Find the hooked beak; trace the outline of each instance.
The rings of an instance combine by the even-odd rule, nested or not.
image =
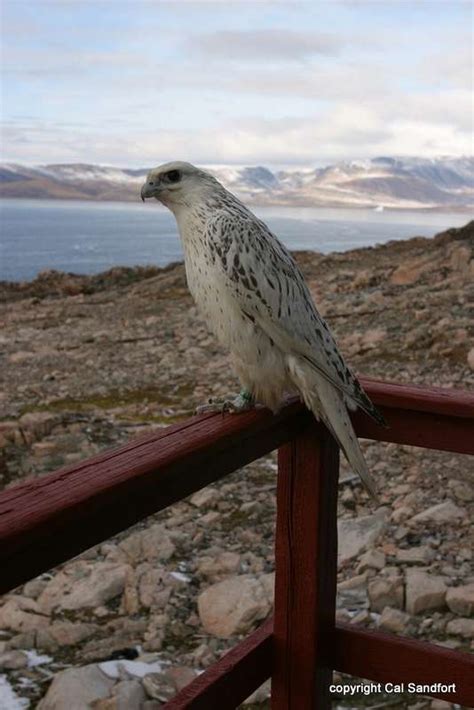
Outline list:
[[[141,189],[141,198],[144,203],[145,199],[155,197],[158,193],[160,189],[159,185],[157,183],[150,181],[146,181],[143,185]]]

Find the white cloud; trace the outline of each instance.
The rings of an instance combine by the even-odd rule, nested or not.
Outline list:
[[[450,46],[445,43],[436,54],[431,54],[423,59],[420,63],[418,70],[426,83],[430,85],[441,86],[450,86],[460,88],[464,88],[472,92],[473,88],[473,60],[472,39],[471,35],[463,38],[457,38],[457,42],[453,41]]]
[[[8,121],[3,134],[7,158],[29,162],[60,161],[97,161],[115,164],[147,165],[179,156],[196,162],[307,163],[385,153],[431,155],[438,153],[466,153],[470,151],[471,110],[470,39],[464,28],[428,34],[423,27],[387,23],[397,15],[399,2],[386,10],[378,3],[379,20],[375,27],[370,16],[364,24],[351,12],[351,21],[338,24],[318,10],[310,23],[296,6],[286,27],[281,19],[286,3],[268,2],[275,11],[258,22],[258,9],[252,8],[250,29],[236,29],[227,19],[239,6],[221,1],[218,11],[205,3],[192,17],[200,17],[194,28],[179,3],[154,3],[149,15],[142,13],[147,4],[138,2],[137,23],[126,27],[91,27],[83,43],[84,26],[79,23],[66,35],[52,35],[50,23],[43,22],[34,42],[12,43],[5,54],[13,74],[5,91]],[[163,6],[168,24],[160,30],[160,13]],[[32,16],[24,22],[33,33]],[[342,3],[330,2],[331,10]],[[281,29],[274,28],[276,15]]]
[[[180,130],[173,128],[173,120],[156,126],[154,113],[141,115],[141,126],[137,129],[136,117],[125,116],[113,123],[85,128],[78,124],[51,124],[24,119],[7,126],[4,135],[5,143],[11,146],[8,158],[26,162],[63,161],[95,161],[118,165],[149,165],[173,159],[184,159],[200,163],[223,163],[310,164],[342,159],[384,154],[432,156],[440,154],[469,154],[471,145],[469,114],[464,113],[470,95],[461,91],[442,95],[440,106],[437,94],[408,97],[403,101],[395,96],[363,101],[351,100],[332,102],[305,117],[236,119],[223,120],[212,127],[185,127]],[[450,111],[442,110],[450,103]]]

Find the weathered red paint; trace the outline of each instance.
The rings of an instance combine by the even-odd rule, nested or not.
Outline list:
[[[328,707],[329,667],[377,681],[457,682],[458,695],[448,698],[466,706],[474,706],[473,657],[406,639],[333,625],[335,585],[335,513],[337,452],[330,436],[298,402],[289,403],[276,417],[263,409],[236,416],[206,415],[132,441],[124,446],[0,493],[0,592],[7,591],[216,480],[239,467],[281,446],[278,497],[276,609],[275,634],[271,635],[269,623],[230,652],[169,704],[169,708],[201,708],[221,710],[235,707],[273,671],[273,705],[275,710]],[[474,396],[468,392],[397,385],[362,378],[365,389],[387,419],[390,429],[379,428],[361,413],[353,417],[358,435],[366,438],[465,453],[474,453]]]
[[[165,705],[166,710],[183,710],[191,708],[195,710],[223,710],[237,707],[258,687],[270,676],[272,664],[272,631],[273,619],[268,619],[263,625],[237,645],[181,691]]]
[[[454,683],[456,687],[455,693],[449,692],[424,693],[467,707],[474,707],[474,655],[453,650],[439,646],[383,633],[365,630],[339,623],[335,628],[334,639],[327,661],[335,670],[378,682],[429,684],[439,683],[449,685]]]
[[[362,376],[359,380],[374,403],[382,407],[406,409],[421,412],[428,412],[455,417],[467,418],[472,420],[474,416],[474,392],[452,388],[442,388],[438,387],[400,384],[382,381]]]
[[[272,680],[272,710],[309,710],[317,707],[321,710],[329,706],[329,685],[333,670],[324,664],[334,627],[337,572],[337,496],[339,461],[339,450],[333,438],[324,427],[314,422],[289,443],[280,448],[277,500],[276,553],[276,575],[274,633],[275,653]]]
[[[293,404],[276,417],[263,410],[249,412],[240,416],[211,415],[198,417],[131,442],[69,467],[0,492],[0,593],[5,592],[119,532],[272,450],[292,438],[310,417],[298,404]]]

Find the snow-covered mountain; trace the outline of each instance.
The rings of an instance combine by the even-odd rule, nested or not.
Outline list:
[[[303,168],[273,171],[263,166],[243,167],[216,165],[204,166],[227,187],[248,203],[308,206],[368,207],[383,206],[392,208],[471,209],[474,205],[474,157],[409,158],[379,157],[365,160],[356,160],[315,168]],[[4,197],[43,198],[128,201],[137,200],[140,186],[148,169],[125,169],[100,165],[82,164],[54,164],[31,167],[15,164],[2,164],[0,168],[0,194]]]

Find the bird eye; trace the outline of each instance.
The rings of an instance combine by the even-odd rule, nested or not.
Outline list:
[[[168,181],[172,183],[175,183],[179,181],[181,177],[180,171],[178,170],[172,170],[168,172],[167,171],[166,176]]]

